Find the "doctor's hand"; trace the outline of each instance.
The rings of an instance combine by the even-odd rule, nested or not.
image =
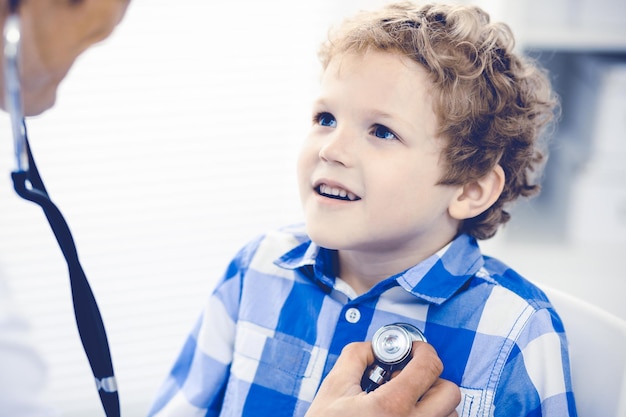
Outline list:
[[[335,365],[321,386],[305,417],[377,417],[381,416],[392,417],[452,417],[457,415],[455,410],[461,399],[460,391],[454,383],[438,378],[444,368],[433,347],[423,342],[413,342],[413,357],[403,370],[391,380],[370,393],[365,393],[360,386],[361,377],[368,365],[375,362],[370,342],[357,342],[345,347]]]

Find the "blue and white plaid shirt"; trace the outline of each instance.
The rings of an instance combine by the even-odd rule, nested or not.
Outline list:
[[[365,294],[357,297],[349,286],[335,276],[336,252],[319,247],[310,241],[300,226],[273,232],[249,244],[237,254],[207,304],[200,319],[188,338],[150,413],[154,416],[303,416],[312,401],[321,382],[334,364],[343,347],[350,342],[369,340],[379,327],[394,322],[406,322],[418,327],[437,351],[444,364],[442,377],[460,385],[463,396],[457,412],[461,416],[575,416],[565,335],[560,319],[543,293],[499,261],[482,255],[474,239],[462,234],[440,252],[402,273],[382,281]]]

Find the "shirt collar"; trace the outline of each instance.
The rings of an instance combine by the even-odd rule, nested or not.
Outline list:
[[[408,292],[425,301],[435,304],[442,304],[460,290],[465,284],[483,265],[482,255],[475,239],[469,235],[461,234],[445,247],[425,260],[401,273],[387,279],[393,280]],[[334,286],[336,271],[336,251],[320,247],[308,240],[286,253],[276,260],[274,264],[286,269],[299,269],[310,279],[330,290]]]
[[[323,248],[315,244],[309,239],[298,246],[290,250],[275,261],[273,262],[278,266],[287,269],[294,270],[299,269],[306,276],[310,279],[320,284],[324,287],[329,290],[334,287],[336,272],[336,261],[332,262],[337,257],[336,251]]]

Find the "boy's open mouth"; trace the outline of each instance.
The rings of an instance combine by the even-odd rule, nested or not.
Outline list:
[[[343,189],[329,186],[325,184],[321,184],[314,188],[318,194],[322,196],[334,199],[342,200],[347,201],[356,201],[361,198],[352,193]]]

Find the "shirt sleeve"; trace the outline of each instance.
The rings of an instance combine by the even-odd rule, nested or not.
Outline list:
[[[508,358],[495,392],[495,416],[576,416],[576,412],[572,388],[566,336],[560,318],[551,308],[538,310],[532,315],[520,335]]]
[[[186,340],[180,353],[165,382],[159,391],[148,415],[156,417],[217,416],[220,412],[232,362],[236,326],[241,288],[241,281],[245,273],[248,248],[244,248],[232,261],[223,278],[209,298],[198,320]]]

